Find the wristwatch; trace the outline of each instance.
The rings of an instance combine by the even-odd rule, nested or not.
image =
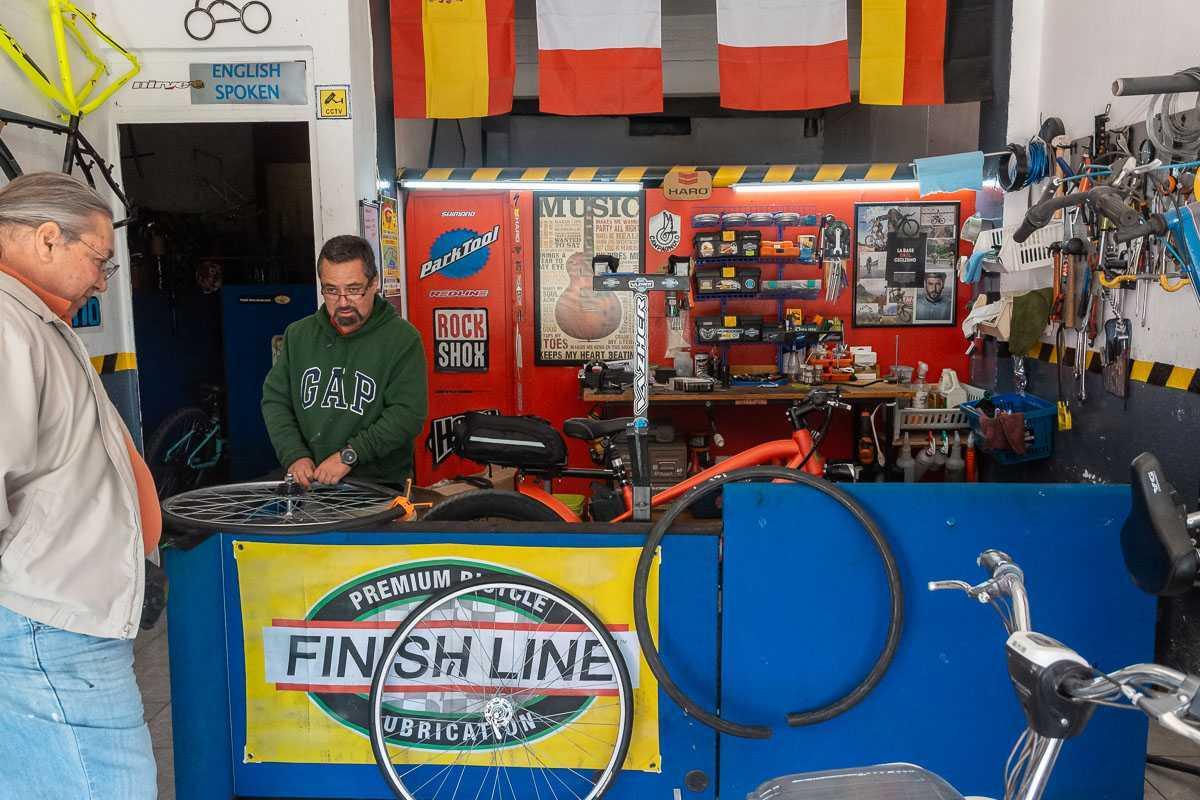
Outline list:
[[[342,463],[347,466],[351,466],[355,465],[358,459],[358,454],[349,444],[340,450],[340,458]]]

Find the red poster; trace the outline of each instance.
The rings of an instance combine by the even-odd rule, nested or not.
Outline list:
[[[451,430],[456,417],[469,410],[494,410],[511,414],[514,408],[515,366],[513,356],[511,214],[507,193],[436,193],[416,193],[409,198],[406,214],[407,274],[410,321],[419,329],[424,343],[429,373],[430,421],[418,442],[415,465],[417,482],[425,486],[443,478],[480,471],[481,466],[452,455]]]

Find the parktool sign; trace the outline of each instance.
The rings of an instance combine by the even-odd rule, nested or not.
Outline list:
[[[223,63],[193,63],[189,65],[191,83],[191,104],[307,105],[308,98],[304,61],[285,62]]]
[[[452,229],[438,236],[431,246],[428,259],[420,266],[419,277],[423,279],[439,273],[449,278],[462,279],[470,277],[481,271],[488,262],[490,255],[490,246],[499,239],[500,228],[497,224],[489,230],[483,232],[464,228]]]
[[[235,542],[246,665],[246,762],[373,764],[368,733],[370,683],[385,643],[398,624],[429,595],[479,576],[531,575],[561,587],[597,612],[614,637],[633,678],[635,719],[626,769],[658,771],[657,685],[640,653],[632,622],[632,591],[638,548],[528,548],[454,545],[333,546]],[[603,755],[583,753],[575,739],[613,713],[614,671],[598,639],[567,609],[539,594],[516,588],[481,593],[468,605],[470,618],[431,619],[412,632],[389,671],[382,724],[397,763],[425,763],[433,755],[457,752],[462,764],[494,765],[497,752],[532,753],[536,762],[551,767],[602,768]],[[513,685],[525,699],[502,730],[483,718],[479,697]],[[657,560],[650,575],[650,618],[657,627]]]

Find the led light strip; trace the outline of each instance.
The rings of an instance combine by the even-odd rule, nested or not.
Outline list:
[[[878,181],[857,180],[841,180],[837,181],[821,181],[797,183],[734,183],[731,188],[736,192],[785,192],[842,190],[861,191],[881,189],[912,190],[919,187],[919,183],[913,180]]]
[[[505,190],[530,190],[541,191],[638,193],[643,188],[641,183],[619,182],[565,181],[520,181],[424,180],[401,180],[401,187],[407,190],[454,190],[458,191]]]

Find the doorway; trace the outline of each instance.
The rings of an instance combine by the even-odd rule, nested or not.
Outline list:
[[[148,445],[159,426],[179,409],[206,404],[218,390],[224,457],[204,476],[204,484],[253,477],[274,468],[275,460],[259,411],[262,381],[273,362],[272,346],[288,324],[316,309],[314,225],[309,127],[305,122],[251,122],[239,123],[126,124],[119,127],[123,181],[138,214],[128,231],[134,320],[144,432]]]

